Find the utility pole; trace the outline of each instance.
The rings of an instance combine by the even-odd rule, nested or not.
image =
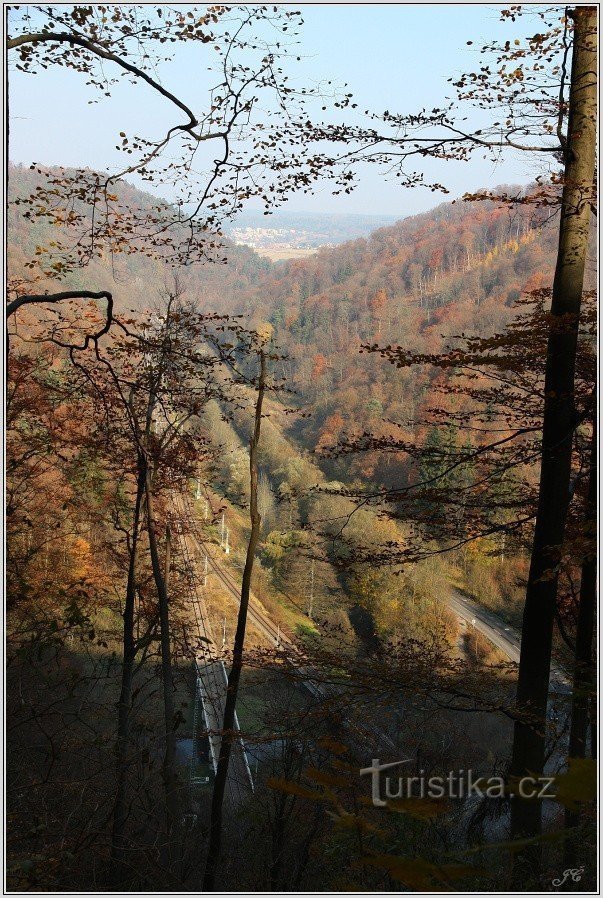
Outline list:
[[[225,530],[225,541],[224,550],[226,555],[230,554],[229,539],[229,530],[227,527]]]
[[[201,486],[200,477],[197,477],[196,484],[196,492],[195,497],[198,501],[201,497]]]
[[[221,548],[225,547],[224,546],[225,528],[225,514],[223,511],[221,520],[220,543]]]
[[[224,617],[223,622],[222,644],[222,650],[226,649],[225,648],[226,642],[226,617]]]

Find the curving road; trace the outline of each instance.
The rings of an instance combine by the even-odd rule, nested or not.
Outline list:
[[[513,663],[519,663],[521,638],[520,633],[506,623],[502,619],[456,589],[451,589],[449,594],[446,598],[446,603],[469,627],[473,627],[487,638],[490,642],[504,653]]]
[[[519,664],[521,643],[521,632],[509,625],[498,616],[456,589],[451,588],[446,600],[447,604],[468,627],[473,627],[504,653],[514,664]],[[551,664],[551,686],[558,691],[566,691],[570,684],[567,674],[557,664]]]

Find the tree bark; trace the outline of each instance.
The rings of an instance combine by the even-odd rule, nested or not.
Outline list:
[[[597,56],[596,51],[597,7],[576,7],[572,14],[575,22],[569,103],[569,119],[557,260],[554,280],[545,374],[545,395],[538,508],[523,618],[521,652],[517,693],[518,718],[515,725],[511,769],[513,777],[542,774],[545,758],[546,721],[553,627],[557,592],[558,568],[564,536],[569,498],[572,440],[575,424],[574,383],[577,340],[594,184],[596,129]],[[540,801],[517,798],[513,798],[511,808],[511,833],[514,838],[537,837],[541,831],[541,805]],[[527,878],[539,874],[540,852],[537,843],[516,854],[517,868],[525,885]]]
[[[116,747],[116,761],[117,783],[113,818],[111,856],[117,881],[122,881],[125,873],[124,864],[124,835],[126,816],[126,796],[128,761],[128,748],[130,728],[133,675],[136,647],[134,632],[134,622],[137,555],[142,502],[145,488],[146,472],[146,462],[143,455],[139,453],[137,485],[132,530],[132,542],[130,552],[123,619],[123,659],[120,696],[118,706],[118,721]]]
[[[177,782],[175,768],[176,747],[175,716],[170,634],[169,601],[165,574],[160,561],[157,536],[153,494],[150,471],[147,466],[145,486],[149,542],[153,575],[157,589],[159,609],[162,677],[164,710],[165,746],[163,765],[163,775],[166,803],[168,837],[177,818],[178,808]]]
[[[596,542],[597,462],[596,416],[593,425],[589,482],[584,527],[584,537],[593,546],[588,548],[582,566],[577,627],[569,744],[568,757],[585,759],[589,721],[589,708],[595,692],[595,666],[592,655],[596,608],[596,587],[597,571]],[[574,833],[566,838],[564,861],[566,868],[577,866],[578,843]],[[579,825],[579,813],[568,809],[565,815],[566,829],[573,829]]]
[[[260,349],[260,367],[253,433],[250,442],[250,514],[251,530],[247,548],[241,588],[241,597],[234,643],[232,667],[229,673],[219,757],[213,791],[210,820],[210,837],[202,891],[214,891],[221,850],[223,809],[229,762],[233,743],[236,704],[243,662],[243,653],[252,573],[261,524],[261,517],[258,510],[258,470],[257,455],[261,429],[262,408],[266,381],[266,357],[264,351]]]

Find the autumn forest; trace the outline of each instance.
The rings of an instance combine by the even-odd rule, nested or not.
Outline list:
[[[464,36],[435,109],[418,81],[395,109],[367,108],[361,85],[316,79],[305,26],[368,13],[368,7],[216,6],[17,4],[6,11],[7,97],[11,114],[6,175],[5,488],[6,890],[12,892],[595,892],[597,887],[597,242],[596,238],[597,6],[470,6],[477,32]],[[107,161],[58,164],[44,143],[21,149],[31,87],[55,105],[65,161],[79,112],[56,96],[62,85],[89,106],[83,136]],[[373,228],[327,216],[312,240],[282,207],[345,210],[371,193],[400,203],[395,223]],[[376,23],[389,14],[415,27],[419,5],[372,9]],[[266,224],[235,229],[247,209],[263,213]],[[132,127],[127,110],[148,108],[147,131]],[[345,241],[346,229],[363,226],[367,235]]]

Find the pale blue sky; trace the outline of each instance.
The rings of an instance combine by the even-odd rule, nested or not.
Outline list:
[[[386,5],[316,4],[303,7],[302,59],[293,73],[300,83],[330,78],[348,85],[360,107],[405,113],[442,104],[450,89],[445,79],[477,65],[479,57],[466,42],[533,32],[535,22],[527,20],[517,27],[499,23],[499,7],[483,5]],[[54,69],[34,77],[12,71],[10,75],[11,126],[10,157],[15,162],[110,168],[121,161],[114,148],[119,130],[148,135],[161,134],[163,122],[173,124],[173,110],[145,88],[136,88],[125,82],[113,90],[113,95],[92,106],[87,103],[91,95],[81,75],[64,69]],[[379,213],[403,216],[431,208],[441,199],[427,190],[404,190],[372,168],[362,171],[362,185],[349,197],[333,198],[325,186],[314,197],[293,196],[286,206],[292,211]],[[477,159],[469,163],[444,163],[426,171],[448,186],[453,197],[479,187],[507,183],[526,183],[538,173],[529,167],[529,160],[510,157],[497,165]],[[195,70],[200,49],[181,47],[173,61],[161,70],[164,85],[194,105]]]

